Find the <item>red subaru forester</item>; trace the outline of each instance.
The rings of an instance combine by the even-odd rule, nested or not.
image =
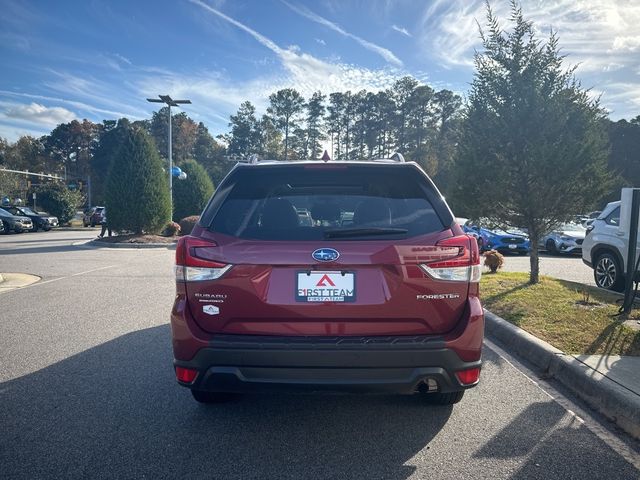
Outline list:
[[[419,165],[400,160],[344,161],[257,162],[237,165],[221,183],[190,236],[180,238],[176,253],[176,296],[171,316],[175,372],[179,383],[189,388],[197,402],[212,403],[223,399],[231,393],[265,391],[420,393],[432,404],[454,404],[462,398],[465,389],[476,385],[479,379],[484,325],[483,311],[478,296],[480,261],[476,240],[464,234],[438,190]]]

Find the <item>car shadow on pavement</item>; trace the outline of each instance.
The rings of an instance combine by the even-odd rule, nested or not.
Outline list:
[[[32,240],[24,240],[24,235],[19,238],[15,238],[15,241],[9,243],[22,245],[25,244],[37,243],[56,242],[72,242],[76,241],[89,240],[93,237],[82,236],[84,237],[76,237],[68,238],[70,237],[60,238],[56,236],[52,236],[52,238],[40,239],[36,240],[30,239]],[[10,240],[14,240],[12,237]]]
[[[508,477],[511,479],[556,478],[560,479],[579,478],[583,480],[591,479],[636,478],[637,470],[632,464],[625,461],[616,451],[595,435],[579,420],[553,400],[541,402],[530,403],[501,430],[492,437],[473,455],[477,458],[486,458],[519,463],[517,470]]]
[[[169,327],[164,325],[127,334],[29,374],[0,384],[1,425],[0,462],[5,478],[201,478],[379,478],[406,479],[415,472],[415,467],[405,464],[432,441],[450,417],[453,407],[427,407],[419,396],[290,396],[282,395],[244,396],[233,402],[209,406],[197,404],[187,390],[175,384],[171,358]]]
[[[77,251],[83,248],[82,246],[66,245],[39,246],[33,247],[27,246],[20,248],[11,248],[5,249],[0,243],[0,255],[18,254],[27,254],[50,253],[59,253],[73,251]]]

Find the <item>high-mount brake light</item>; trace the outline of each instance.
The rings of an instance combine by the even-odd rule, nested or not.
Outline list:
[[[481,277],[480,257],[477,243],[473,237],[466,235],[459,235],[442,240],[437,243],[435,247],[440,247],[443,253],[448,253],[450,256],[434,261],[419,265],[429,276],[435,279],[441,280],[478,283]]]
[[[175,273],[176,281],[183,282],[214,280],[219,278],[231,268],[232,264],[226,264],[207,259],[198,255],[198,250],[216,247],[217,243],[189,236],[181,238],[178,242],[176,249],[176,260]]]

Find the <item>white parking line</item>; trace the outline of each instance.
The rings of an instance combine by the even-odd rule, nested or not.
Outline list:
[[[640,469],[640,454],[626,442],[620,439],[621,435],[627,435],[623,432],[616,432],[610,427],[606,426],[594,416],[556,390],[549,382],[539,378],[535,372],[524,365],[520,361],[487,338],[485,338],[484,342],[486,346],[537,387],[546,395],[560,405],[568,413],[592,432],[606,444],[636,468]],[[629,443],[635,443],[633,439],[629,438]]]

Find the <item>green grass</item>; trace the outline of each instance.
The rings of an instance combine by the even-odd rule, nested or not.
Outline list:
[[[502,272],[494,274],[484,274],[481,283],[481,297],[485,308],[567,353],[576,354],[604,354],[640,356],[640,332],[622,324],[615,316],[620,306],[615,303],[619,296],[597,288],[542,276],[538,285],[528,285],[528,273],[510,273]],[[640,311],[634,309],[633,316],[640,319]]]

